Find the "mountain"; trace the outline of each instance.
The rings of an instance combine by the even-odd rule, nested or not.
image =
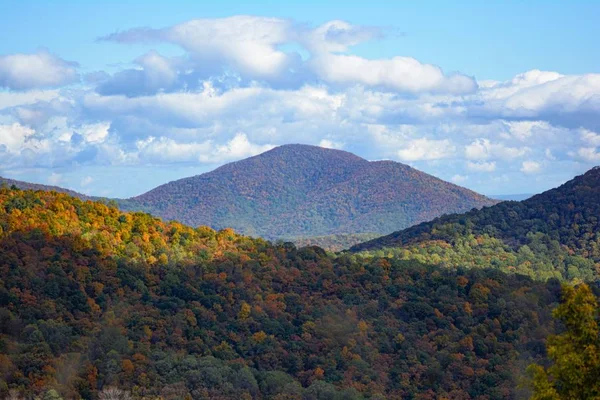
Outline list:
[[[144,213],[125,213],[104,203],[81,200],[62,193],[8,189],[0,187],[0,398],[90,399],[113,398],[98,393],[114,386],[131,394],[117,398],[210,399],[487,399],[526,398],[519,386],[528,364],[543,361],[545,339],[559,329],[550,315],[560,296],[560,285],[555,280],[545,283],[493,270],[447,269],[414,261],[350,255],[330,256],[318,247],[297,248],[290,243],[273,243],[240,235],[229,229],[215,231],[207,227],[194,228],[175,222],[166,222]]]
[[[457,265],[491,265],[541,278],[554,277],[568,279],[597,279],[600,272],[596,263],[600,262],[600,167],[596,167],[559,187],[534,196],[521,202],[507,201],[494,206],[461,214],[448,215],[351,247],[350,252],[372,252],[383,249],[395,249],[409,258],[420,253],[423,261]]]
[[[400,163],[389,161],[370,162],[348,152],[304,145],[285,145],[251,158],[225,165],[211,172],[162,185],[146,193],[119,203],[126,210],[142,210],[169,220],[177,220],[192,226],[207,225],[217,229],[231,227],[240,233],[272,239],[318,236],[337,234],[376,233],[386,234],[447,213],[460,212],[491,205],[497,201],[439,179]]]
[[[62,187],[31,183],[27,182],[0,177],[0,186],[4,185],[5,186],[9,187],[13,186],[20,189],[25,190],[33,190],[50,191],[54,191],[60,193],[65,193],[71,196],[79,198],[85,200],[92,199],[92,197],[79,193],[69,189],[62,188]]]

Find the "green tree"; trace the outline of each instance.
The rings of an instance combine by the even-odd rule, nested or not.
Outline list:
[[[62,400],[62,398],[56,390],[52,389],[50,389],[43,395],[42,400]]]
[[[566,329],[564,333],[549,337],[547,345],[547,352],[549,357],[553,362],[551,366],[546,368],[536,364],[531,365],[528,369],[532,377],[531,385],[533,389],[532,400],[545,400],[564,399],[575,400],[600,399],[600,344],[598,318],[598,302],[591,290],[586,284],[582,284],[575,288],[565,284],[562,289],[562,303],[554,310],[553,315],[565,325]]]

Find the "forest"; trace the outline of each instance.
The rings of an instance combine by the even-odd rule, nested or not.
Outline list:
[[[54,192],[22,190],[7,187],[0,189],[0,395],[96,399],[106,388],[120,388],[134,398],[162,399],[368,399],[498,399],[527,397],[531,390],[523,383],[530,363],[547,364],[546,338],[562,329],[551,313],[562,297],[559,279],[537,280],[523,274],[508,274],[493,268],[449,268],[396,258],[349,254],[329,255],[319,247],[298,248],[290,242],[273,243],[236,234],[230,229],[215,231],[206,227],[191,228],[176,222],[164,222],[145,213],[126,213],[104,203],[87,201]]]
[[[226,164],[210,172],[166,183],[136,197],[117,200],[122,210],[147,212],[167,220],[173,219],[192,226],[205,225],[218,229],[230,227],[241,233],[273,240],[336,235],[375,233],[386,234],[447,213],[466,211],[499,202],[467,189],[447,182],[398,162],[386,161],[370,162],[349,152],[306,145],[288,144],[249,158]]]
[[[566,281],[597,281],[600,276],[600,168],[596,167],[557,188],[548,191],[521,202],[510,201],[462,214],[447,215],[380,238],[356,245],[349,250],[367,257],[395,257],[407,260],[415,260],[451,268],[461,267],[492,268],[509,273],[526,275],[539,280],[554,278]]]

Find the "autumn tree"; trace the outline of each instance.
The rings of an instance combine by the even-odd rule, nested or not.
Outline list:
[[[547,343],[547,351],[549,358],[554,362],[547,368],[534,364],[529,367],[529,371],[532,377],[531,385],[533,389],[532,400],[576,399],[580,400],[591,399],[600,399],[600,344],[598,318],[598,303],[590,288],[584,283],[575,288],[566,284],[562,289],[562,302],[553,313],[554,317],[560,320],[566,326],[566,331],[561,334],[550,336]]]

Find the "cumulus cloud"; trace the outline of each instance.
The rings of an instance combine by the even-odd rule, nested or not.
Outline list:
[[[15,90],[22,90],[46,87],[55,87],[77,82],[79,78],[76,68],[77,64],[72,62],[68,62],[55,55],[45,51],[32,54],[20,54],[0,55],[0,87],[3,87]]]
[[[264,145],[258,145],[250,142],[245,133],[239,133],[224,145],[218,145],[211,153],[206,155],[204,154],[199,157],[200,161],[212,163],[220,163],[256,155],[269,150],[276,146],[268,144]]]
[[[349,47],[378,36],[380,32],[355,26],[343,21],[330,21],[314,30],[309,36],[308,47],[311,51],[312,57],[309,64],[314,73],[321,79],[330,83],[353,84],[361,84],[372,87],[379,87],[406,92],[445,92],[459,94],[473,92],[478,87],[474,79],[460,74],[445,75],[439,67],[429,64],[424,64],[411,57],[396,57],[389,59],[378,59],[372,60],[354,55],[340,54],[347,51]]]
[[[10,152],[17,152],[21,150],[35,133],[36,132],[27,126],[23,126],[18,123],[14,123],[9,125],[0,125],[0,145]]]
[[[468,161],[466,165],[468,170],[476,172],[492,172],[496,170],[496,163],[495,161],[489,162],[476,162]]]
[[[493,158],[510,159],[520,157],[526,154],[530,150],[526,147],[517,148],[515,147],[509,147],[501,143],[493,143],[488,139],[478,139],[465,147],[465,154],[468,159],[475,160],[485,160]]]
[[[460,74],[446,76],[439,67],[429,64],[423,64],[411,57],[398,57],[382,60],[371,60],[352,55],[325,54],[318,57],[311,63],[320,78],[330,83],[354,84],[358,83],[373,87],[379,87],[406,92],[446,92],[460,94],[475,92],[477,86],[474,79]]]
[[[28,91],[12,92],[4,91],[0,91],[0,110],[20,106],[32,105],[41,102],[49,102],[55,99],[59,98],[60,94],[58,90],[30,90]]]
[[[463,183],[468,180],[468,176],[457,174],[456,174],[452,176],[451,181],[454,183],[459,184]]]
[[[328,139],[323,139],[319,142],[319,146],[324,148],[337,149],[341,149],[344,147],[342,143],[332,141]]]
[[[528,160],[530,161],[523,161],[520,171],[526,174],[530,174],[539,173],[541,170],[541,164],[538,162]]]
[[[61,174],[52,172],[47,179],[47,182],[51,185],[58,185],[62,182],[63,178]]]
[[[80,185],[82,187],[86,187],[93,183],[94,179],[90,176],[86,176],[81,180]]]
[[[600,146],[600,134],[598,134],[592,131],[585,129],[583,129],[581,133],[581,140],[586,143],[592,146]]]
[[[293,40],[292,22],[284,19],[249,16],[234,16],[229,18],[211,19],[199,19],[193,20],[167,28],[161,29],[140,28],[112,34],[101,39],[123,43],[154,42],[168,42],[176,44],[188,51],[193,59],[200,63],[231,68],[255,78],[263,77],[268,78],[282,74],[292,63],[293,56],[278,49],[279,45]]]
[[[583,147],[578,149],[576,153],[572,153],[574,157],[581,159],[583,161],[591,163],[600,163],[600,151],[596,148],[587,147]]]
[[[111,77],[98,78],[100,83],[96,89],[99,94],[104,95],[121,95],[132,96],[151,95],[161,91],[169,91],[184,88],[187,80],[181,78],[178,68],[182,68],[183,64],[179,59],[169,59],[162,56],[155,51],[151,51],[140,57],[133,62],[140,67],[136,69],[129,69],[118,72]]]
[[[440,140],[432,140],[425,138],[418,139],[412,140],[406,144],[406,147],[398,151],[398,156],[401,160],[408,161],[431,160],[435,160],[452,157],[456,149],[448,139]]]
[[[477,94],[478,102],[472,106],[468,113],[472,116],[491,118],[500,118],[516,120],[542,120],[552,124],[572,128],[600,129],[600,122],[596,116],[600,109],[600,74],[562,75],[555,72],[547,72],[535,70],[520,75],[507,82],[488,84]]]
[[[47,52],[0,56],[0,86],[9,90],[0,90],[0,152],[5,170],[47,168],[43,176],[58,169],[66,176],[82,168],[166,166],[176,168],[204,168],[247,157],[286,143],[304,143],[349,150],[369,159],[394,159],[485,192],[490,186],[520,181],[526,191],[532,172],[548,178],[534,181],[553,183],[548,161],[558,166],[561,181],[600,162],[600,79],[598,74],[565,75],[554,71],[530,70],[505,81],[476,80],[465,73],[446,73],[441,67],[422,62],[406,54],[385,58],[365,58],[354,46],[381,39],[385,33],[377,27],[364,27],[336,20],[315,27],[280,18],[238,16],[229,18],[193,20],[165,28],[142,28],[114,33],[103,39],[115,43],[134,43],[148,47],[123,68],[111,73],[100,71],[86,74],[82,85],[45,89],[78,81],[77,66]],[[176,58],[153,50],[155,44],[170,43],[184,50]],[[102,190],[99,178],[87,171],[70,180],[76,188],[84,187],[84,177],[93,177],[94,189]]]
[[[139,157],[141,162],[153,164],[174,163],[182,163],[198,161],[201,155],[207,152],[211,149],[211,145],[208,141],[200,143],[179,143],[172,139],[164,137],[157,138],[153,137],[148,138],[137,142],[137,148],[138,152],[137,157]]]
[[[330,21],[314,29],[310,29],[285,19],[248,16],[235,16],[221,19],[197,19],[163,29],[140,28],[112,34],[101,39],[123,43],[156,42],[162,41],[176,44],[188,51],[195,68],[205,71],[205,75],[219,73],[219,68],[232,70],[243,77],[281,84],[298,84],[297,79],[319,80],[331,84],[353,85],[358,84],[403,92],[438,92],[460,94],[475,92],[478,83],[471,77],[457,73],[446,75],[438,66],[422,63],[412,57],[398,57],[372,60],[353,55],[344,54],[351,46],[383,36],[378,28],[357,26],[338,20]],[[137,61],[143,68],[139,70],[128,70],[118,74],[110,81],[99,88],[102,93],[115,93],[116,88],[131,86],[148,89],[147,75],[154,70],[155,65],[144,65]],[[283,51],[280,46],[296,44],[310,54],[310,59],[305,62],[297,51]],[[161,70],[167,69],[165,60],[161,60],[165,65]],[[206,65],[214,67],[209,71]]]

